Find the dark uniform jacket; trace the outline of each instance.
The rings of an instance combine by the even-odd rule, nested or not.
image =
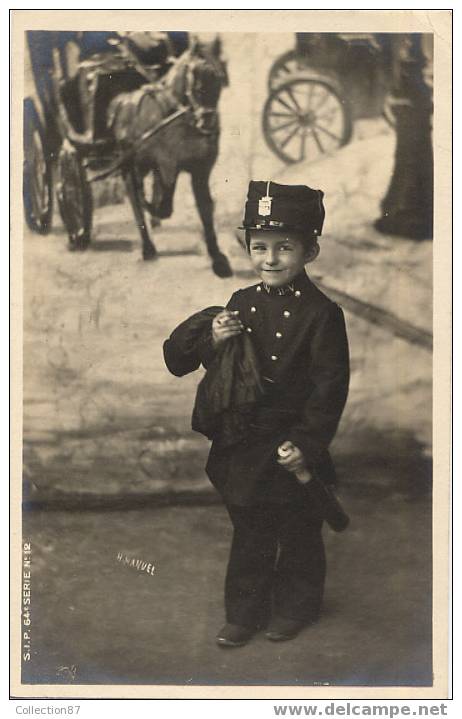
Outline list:
[[[218,435],[213,441],[206,468],[207,474],[227,503],[244,506],[264,501],[281,503],[303,501],[307,488],[298,482],[293,474],[283,469],[277,462],[277,448],[284,441],[289,440],[302,451],[308,468],[325,484],[335,484],[336,478],[328,447],[335,434],[347,397],[349,377],[349,356],[343,311],[330,300],[302,273],[286,289],[268,288],[262,283],[235,292],[227,306],[229,310],[239,310],[239,316],[252,343],[258,364],[264,390],[254,408],[247,433],[236,445],[225,446]],[[204,326],[202,338],[193,352],[186,352],[173,335],[164,345],[164,354],[168,368],[179,375],[192,371],[200,365],[212,368],[216,353],[211,342],[212,312]]]

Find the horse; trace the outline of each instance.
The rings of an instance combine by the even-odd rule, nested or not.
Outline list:
[[[174,60],[171,68],[160,81],[144,85],[136,91],[118,94],[108,106],[107,124],[119,148],[132,150],[127,161],[121,169],[142,241],[143,260],[155,259],[157,254],[145,217],[145,209],[150,213],[152,225],[172,215],[174,193],[179,172],[186,171],[191,175],[193,193],[203,227],[208,254],[211,258],[213,271],[221,278],[233,275],[228,259],[219,248],[213,222],[213,201],[209,187],[210,174],[218,156],[219,122],[217,106],[222,87],[227,84],[226,66],[221,59],[220,40],[209,43],[192,42],[187,50]],[[152,180],[152,198],[147,200],[144,190],[144,179],[149,176]]]

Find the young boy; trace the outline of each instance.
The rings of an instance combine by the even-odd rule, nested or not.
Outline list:
[[[221,441],[219,430],[214,437],[206,468],[207,474],[224,499],[234,530],[225,584],[226,624],[215,639],[220,647],[243,646],[258,629],[267,628],[266,637],[273,641],[289,640],[318,618],[322,600],[326,567],[321,528],[324,519],[313,496],[314,479],[327,485],[336,484],[335,472],[328,450],[337,428],[347,397],[349,377],[348,346],[342,310],[317,289],[305,272],[305,265],[315,260],[319,253],[318,239],[324,222],[323,192],[304,186],[285,186],[270,182],[250,182],[243,224],[250,261],[261,282],[234,293],[226,309],[210,308],[201,319],[201,337],[192,350],[185,350],[175,332],[163,347],[167,367],[178,376],[202,365],[215,369],[227,346],[234,342],[251,342],[263,389],[252,410],[246,431],[236,443]]]

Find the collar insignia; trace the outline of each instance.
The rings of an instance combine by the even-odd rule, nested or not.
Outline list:
[[[293,283],[280,287],[274,287],[270,286],[263,282],[262,285],[263,289],[269,294],[274,294],[283,296],[287,295],[291,295],[295,293],[295,288]]]

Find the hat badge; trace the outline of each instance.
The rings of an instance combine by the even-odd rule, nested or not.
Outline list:
[[[272,201],[273,199],[269,194],[269,189],[270,183],[268,181],[266,191],[266,196],[260,198],[258,205],[258,212],[259,216],[264,216],[262,217],[270,216],[271,214]]]

